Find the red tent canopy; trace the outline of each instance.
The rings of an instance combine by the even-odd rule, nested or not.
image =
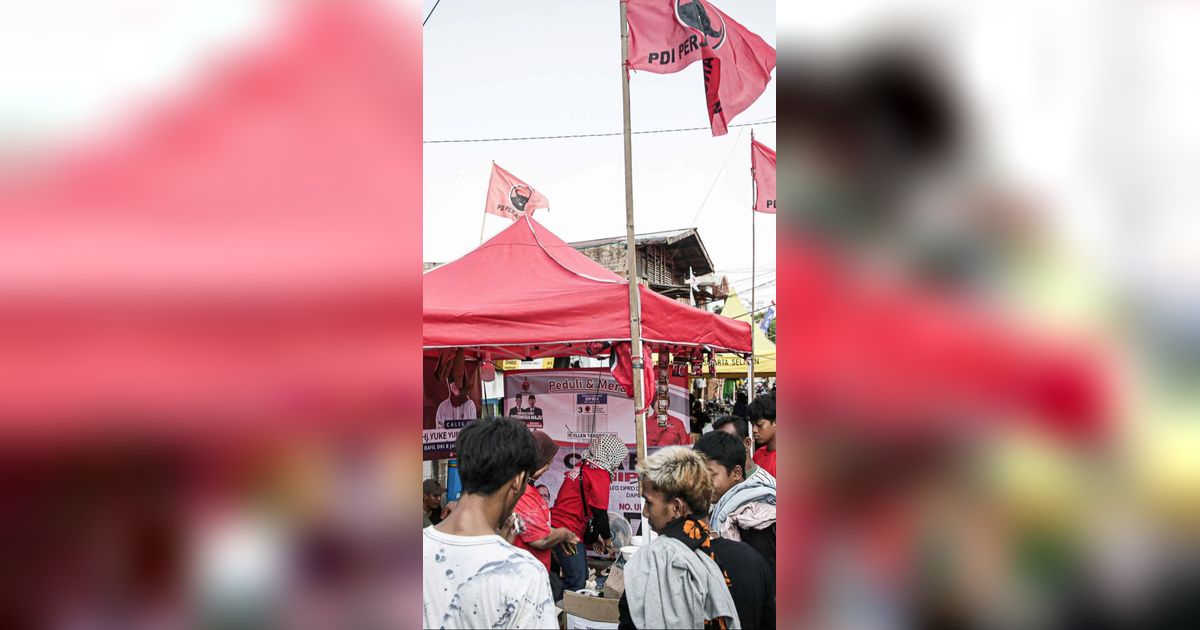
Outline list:
[[[575,250],[531,218],[524,218],[460,259],[425,273],[423,284],[424,316],[423,336],[425,349],[456,347],[488,348],[499,358],[531,358],[583,354],[589,342],[630,341],[628,282]],[[641,286],[642,337],[651,347],[674,346],[702,347],[727,352],[751,352],[750,324],[723,318],[662,296]]]

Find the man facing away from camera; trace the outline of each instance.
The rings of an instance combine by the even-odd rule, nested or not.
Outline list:
[[[459,473],[462,484],[462,495],[455,510],[441,523],[423,530],[423,623],[425,628],[557,628],[558,622],[545,567],[528,552],[509,543],[498,534],[526,489],[528,476],[539,467],[534,438],[522,422],[508,418],[476,420],[461,430],[456,443]]]

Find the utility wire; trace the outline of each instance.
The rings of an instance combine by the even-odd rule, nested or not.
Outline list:
[[[749,291],[751,287],[748,285],[752,284],[748,281],[741,281],[743,282],[731,283],[732,288],[739,291]],[[778,279],[761,279],[764,281],[759,284],[754,284],[752,288],[763,288],[776,283]]]
[[[777,308],[777,305],[773,299],[772,303],[758,308],[753,310],[747,311],[747,314],[752,316],[755,314],[768,310],[773,306]],[[736,319],[741,320],[741,318]],[[745,317],[744,314],[742,317]]]
[[[510,137],[465,139],[424,140],[423,144],[479,143],[492,142],[567,139],[622,136],[624,132],[613,132],[609,133],[571,134],[544,136]],[[630,132],[634,135],[671,133],[706,130],[710,130],[710,126],[701,127],[681,128],[637,131]],[[775,120],[728,125],[728,127],[747,127],[759,125],[776,124]]]
[[[748,274],[752,271],[751,267],[732,267],[728,268],[718,268],[714,269],[714,273],[733,274]],[[760,270],[770,270],[775,269],[776,265],[764,265],[757,268]]]
[[[437,0],[432,8],[425,18],[422,24],[423,28],[427,24],[430,18],[440,3],[440,0]]]
[[[739,133],[725,159],[721,167],[714,177],[707,192],[690,224],[694,227],[698,218],[703,210],[708,199],[720,178],[733,154],[739,146],[740,140],[744,132],[744,128],[739,130]]]
[[[748,279],[755,271],[747,268],[743,270],[723,270],[715,272],[729,277],[744,277],[744,279]],[[777,271],[777,265],[769,265],[757,269],[757,273],[761,274],[766,273],[773,273]]]
[[[734,280],[730,277],[730,287],[748,287],[753,283],[762,281],[763,282],[774,279],[769,277],[776,273],[773,271],[764,271],[759,273],[757,278],[752,277],[748,274],[744,277]]]

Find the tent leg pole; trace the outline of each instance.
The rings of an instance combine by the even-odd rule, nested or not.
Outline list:
[[[641,316],[639,287],[638,283],[633,198],[632,150],[629,72],[629,52],[627,10],[626,0],[619,3],[620,13],[622,104],[623,122],[626,222],[626,245],[631,343],[631,354],[633,370],[633,390],[637,455],[639,463],[646,459],[646,418],[643,410],[646,392],[643,391],[643,372],[645,368],[642,361]]]
[[[756,213],[752,207],[752,280],[750,313],[751,335],[751,356],[748,362],[748,371],[747,394],[749,402],[754,399],[754,336],[753,332],[755,327],[754,316],[756,309]],[[753,175],[751,179],[752,187],[752,198],[753,196]]]

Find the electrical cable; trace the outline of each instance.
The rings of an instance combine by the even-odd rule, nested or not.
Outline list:
[[[569,139],[622,136],[624,132],[610,132],[608,133],[572,134],[540,136],[486,138],[462,139],[424,140],[422,144],[486,143],[492,142]],[[707,130],[711,127],[699,127],[650,130],[633,131],[631,135],[657,134]],[[775,120],[728,125],[728,127],[747,127],[759,125],[776,124]]]

